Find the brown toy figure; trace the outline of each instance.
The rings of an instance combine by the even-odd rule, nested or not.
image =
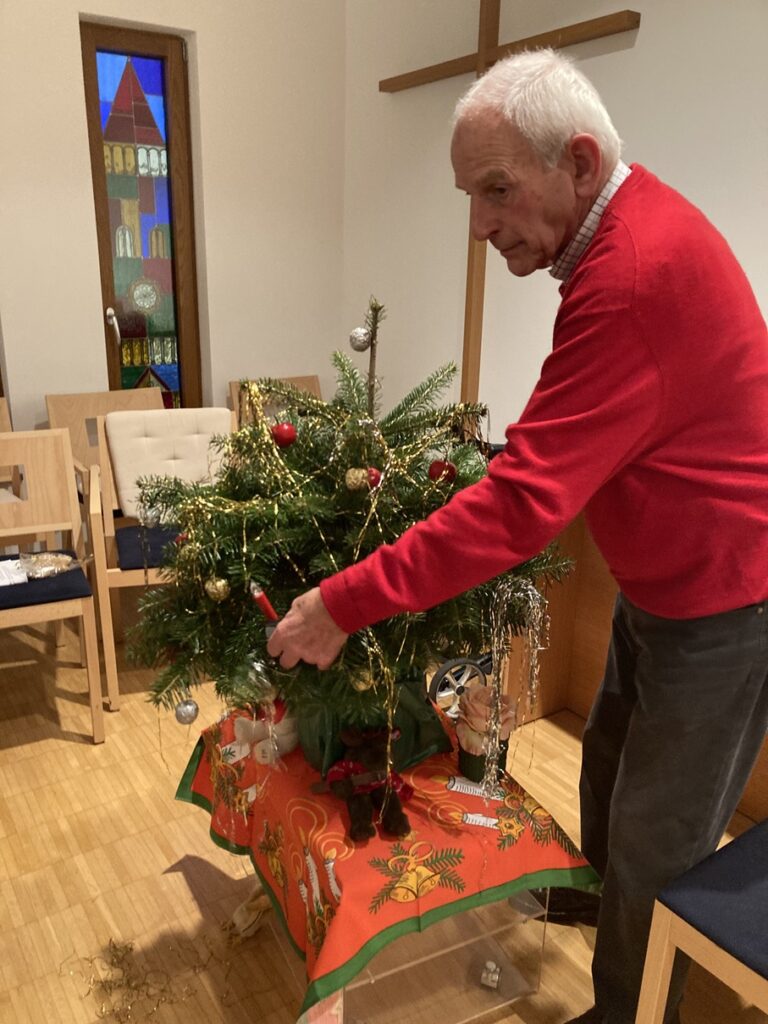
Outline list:
[[[392,771],[387,785],[387,729],[365,730],[348,728],[342,731],[341,738],[346,748],[343,757],[330,768],[326,777],[327,786],[336,796],[346,801],[350,818],[349,836],[355,842],[364,842],[376,835],[376,824],[380,825],[381,833],[400,839],[410,833],[410,824],[401,804],[412,796],[413,790],[398,773]],[[399,730],[392,732],[393,741],[399,737]]]

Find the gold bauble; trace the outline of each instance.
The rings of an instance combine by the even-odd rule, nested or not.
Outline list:
[[[368,470],[365,468],[359,468],[355,467],[347,470],[345,476],[345,483],[348,489],[352,491],[358,491],[368,488]]]
[[[221,602],[227,599],[230,593],[230,583],[225,579],[212,577],[205,581],[205,591],[209,598],[216,602]]]
[[[374,679],[370,676],[361,676],[352,678],[351,683],[352,687],[358,692],[365,692],[374,686]]]

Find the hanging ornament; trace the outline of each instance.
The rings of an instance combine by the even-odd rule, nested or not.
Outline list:
[[[177,704],[175,710],[175,716],[178,722],[183,725],[189,725],[193,723],[199,714],[199,707],[196,701],[188,697]]]
[[[179,542],[177,538],[177,543],[179,548],[179,552],[178,556],[180,561],[187,562],[193,562],[200,556],[202,549],[200,544],[194,541]]]
[[[157,528],[160,524],[161,520],[161,514],[159,509],[140,506],[139,511],[139,524],[143,527],[149,529]]]
[[[352,687],[358,692],[365,692],[373,687],[375,682],[372,676],[367,676],[353,677],[351,681]]]
[[[372,335],[369,327],[356,327],[350,334],[349,342],[352,349],[358,352],[364,352],[371,346],[372,340]]]
[[[222,602],[227,599],[230,593],[230,584],[226,579],[211,577],[204,584],[206,593],[210,599],[218,603]]]
[[[188,533],[184,532],[180,532],[174,539],[174,543],[179,546],[183,545],[188,541],[189,537]]]
[[[369,471],[365,468],[354,467],[347,470],[345,476],[345,483],[347,488],[352,491],[358,491],[366,489],[369,485]]]
[[[372,490],[376,489],[381,483],[382,475],[381,471],[376,467],[370,466],[367,470],[367,480],[369,488]]]
[[[429,479],[434,482],[439,481],[444,481],[450,484],[455,479],[457,471],[455,464],[447,460],[435,460],[429,465],[428,472]]]
[[[271,429],[271,433],[276,445],[280,448],[288,448],[296,441],[297,433],[296,429],[291,422],[281,422],[274,425]]]

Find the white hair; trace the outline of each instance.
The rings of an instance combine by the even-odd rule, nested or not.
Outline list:
[[[592,135],[598,142],[606,168],[610,171],[615,167],[621,153],[621,141],[595,87],[574,65],[573,61],[551,49],[539,49],[510,56],[498,62],[465,93],[456,106],[454,123],[471,118],[482,111],[495,110],[517,128],[546,166],[556,166],[566,144],[575,134],[584,133]]]

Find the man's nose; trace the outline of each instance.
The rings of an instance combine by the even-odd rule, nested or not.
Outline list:
[[[470,208],[470,229],[473,237],[478,241],[484,241],[491,238],[497,229],[496,219],[492,211],[488,210],[487,205],[475,198],[472,198]]]

